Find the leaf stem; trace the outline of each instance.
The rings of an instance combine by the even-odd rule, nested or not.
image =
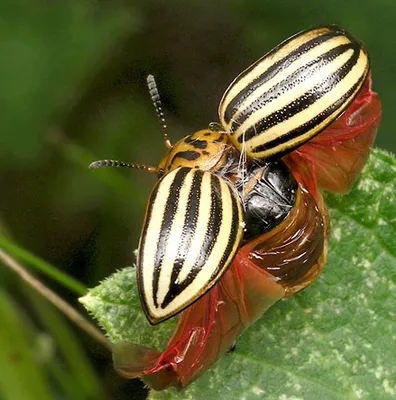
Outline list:
[[[4,264],[7,267],[15,272],[23,280],[49,301],[56,307],[74,323],[78,326],[94,339],[102,344],[111,351],[111,344],[104,335],[87,320],[76,310],[50,289],[26,271],[26,269],[2,249],[0,249],[0,259]]]
[[[19,246],[3,236],[0,235],[0,246],[6,250],[19,258],[28,264],[32,266],[47,276],[71,290],[75,293],[80,296],[86,294],[86,288],[81,283],[67,275],[48,263],[24,249]]]

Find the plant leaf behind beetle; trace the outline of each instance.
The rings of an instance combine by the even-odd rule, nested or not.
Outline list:
[[[150,399],[245,399],[364,399],[394,399],[396,395],[396,167],[396,159],[381,150],[374,150],[362,175],[350,194],[345,196],[325,195],[331,218],[331,236],[328,262],[321,277],[307,289],[291,298],[278,302],[257,322],[240,337],[234,352],[225,356],[199,379],[180,393],[173,389],[150,393]],[[141,310],[136,288],[134,268],[127,268],[116,273],[80,300],[106,330],[112,341],[128,340],[160,350],[170,336],[176,321],[168,321],[156,327],[149,326]]]

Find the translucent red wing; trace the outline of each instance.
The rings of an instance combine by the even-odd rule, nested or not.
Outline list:
[[[376,93],[371,90],[371,77],[370,74],[364,86],[358,96],[352,104],[340,118],[320,134],[284,158],[289,166],[302,164],[312,172],[319,188],[325,189],[333,192],[344,193],[350,189],[364,166],[375,138],[381,117],[381,103]]]
[[[236,259],[217,285],[212,290],[183,312],[165,351],[161,354],[154,350],[145,348],[131,343],[120,343],[115,345],[114,353],[115,367],[120,374],[129,378],[142,377],[146,384],[159,391],[169,386],[175,386],[180,389],[209,369],[224,353],[228,351],[244,329],[255,321],[273,304],[284,296],[284,291],[282,287],[274,282],[274,278],[264,270],[257,267],[246,258],[237,255]]]
[[[277,227],[242,246],[232,264],[220,281],[204,296],[182,313],[176,329],[163,353],[131,343],[119,343],[114,346],[114,358],[117,371],[122,375],[129,378],[141,377],[151,387],[158,390],[171,386],[181,389],[205,372],[230,348],[244,330],[258,319],[270,306],[283,297],[295,293],[310,284],[320,273],[326,261],[328,230],[327,225],[327,214],[320,195],[316,198],[310,194],[301,181],[295,206],[286,219]]]

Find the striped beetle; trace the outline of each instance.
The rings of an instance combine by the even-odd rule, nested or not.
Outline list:
[[[171,317],[186,308],[209,290],[221,277],[230,265],[242,242],[246,218],[247,231],[245,238],[258,236],[279,225],[289,214],[295,205],[297,185],[287,168],[281,163],[260,165],[260,160],[281,157],[314,137],[341,115],[356,97],[368,75],[369,65],[367,53],[359,42],[342,29],[332,26],[307,30],[293,36],[272,50],[237,77],[225,92],[219,106],[220,131],[206,129],[188,136],[172,146],[166,132],[166,125],[157,88],[153,76],[148,77],[149,92],[163,127],[165,144],[170,150],[159,165],[155,167],[105,160],[92,163],[91,168],[106,166],[119,166],[137,168],[157,173],[160,177],[149,198],[139,244],[137,264],[137,276],[139,292],[145,314],[151,324],[156,324]],[[280,186],[274,186],[263,174],[269,171]],[[291,292],[299,291],[313,280],[297,285]],[[322,222],[322,236],[325,230]]]
[[[138,248],[137,267],[137,280],[142,306],[150,323],[154,325],[175,315],[206,293],[220,278],[229,266],[238,250],[242,240],[245,225],[242,205],[239,193],[231,182],[232,175],[226,175],[238,162],[239,154],[229,141],[228,135],[209,129],[204,129],[184,138],[172,146],[166,131],[166,125],[161,103],[154,79],[150,74],[147,80],[152,100],[162,124],[165,143],[169,151],[157,167],[127,163],[113,160],[100,160],[91,164],[90,169],[108,166],[137,168],[158,174],[160,178],[152,190],[148,202]]]
[[[154,188],[149,199],[139,245],[137,279],[143,307],[150,322],[156,324],[174,315],[185,308],[209,290],[220,278],[232,261],[241,243],[244,225],[241,201],[235,189],[219,176],[213,173],[185,167],[178,167],[160,179]]]
[[[301,145],[319,133],[339,117],[354,100],[366,79],[369,69],[369,61],[367,53],[361,43],[344,30],[334,26],[328,26],[303,31],[291,37],[276,47],[245,70],[233,81],[224,94],[219,106],[219,120],[236,148],[252,159],[266,159],[272,157],[280,157]]]

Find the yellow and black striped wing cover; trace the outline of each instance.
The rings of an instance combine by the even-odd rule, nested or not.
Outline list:
[[[369,58],[361,43],[344,30],[333,26],[328,26],[304,31],[290,38],[272,50],[243,72],[234,80],[225,93],[219,105],[219,116],[221,124],[230,135],[232,141],[239,151],[245,151],[249,157],[259,159],[283,155],[304,143],[320,132],[336,119],[350,104],[359,92],[367,76],[369,69]]]
[[[226,181],[215,174],[185,167],[180,167],[165,175],[155,186],[149,199],[139,245],[137,276],[139,293],[145,313],[151,324],[156,324],[178,313],[200,297],[216,283],[231,263],[241,243],[244,227],[242,206],[238,195]]]

